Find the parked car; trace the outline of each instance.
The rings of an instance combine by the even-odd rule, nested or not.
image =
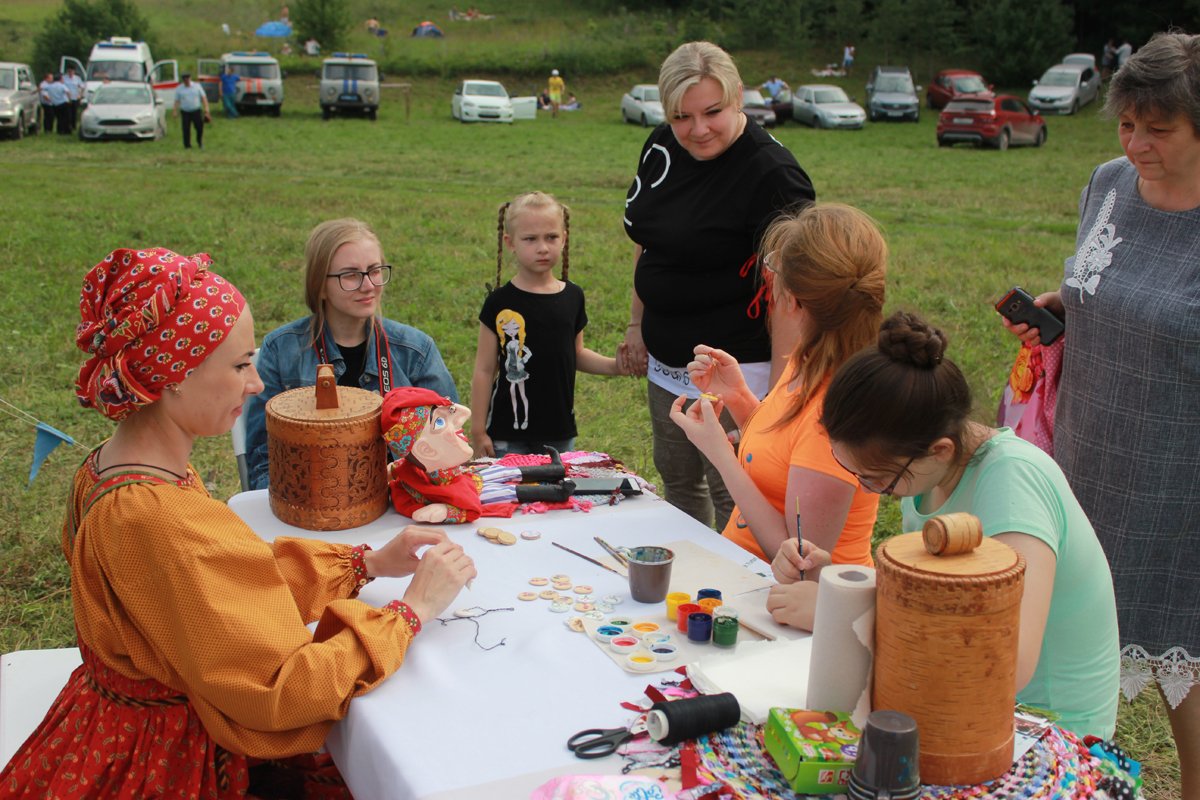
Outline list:
[[[743,90],[743,110],[749,118],[765,128],[775,127],[777,118],[775,112],[758,89],[749,88]]]
[[[956,98],[994,99],[993,87],[985,82],[979,73],[958,69],[947,69],[938,73],[930,84],[926,93],[928,106],[932,109],[944,108],[949,101]]]
[[[323,119],[329,119],[335,111],[341,115],[348,112],[365,114],[369,120],[376,120],[381,96],[379,72],[375,61],[364,54],[337,52],[324,60],[320,79],[319,100]]]
[[[465,123],[472,121],[488,121],[512,123],[514,116],[513,107],[508,94],[503,85],[495,81],[479,80],[465,80],[458,85],[452,98],[452,117]]]
[[[660,125],[665,119],[665,113],[661,102],[657,85],[653,84],[638,84],[622,96],[621,103],[621,112],[623,120],[627,122],[640,123],[643,127]]]
[[[793,119],[818,128],[839,128],[862,129],[866,119],[866,112],[858,104],[851,101],[840,87],[833,85],[809,84],[798,87],[793,93]]]
[[[0,131],[6,132],[14,138],[21,139],[27,133],[38,133],[40,125],[40,101],[36,82],[31,68],[27,64],[10,62],[0,62]]]
[[[261,111],[275,117],[280,116],[284,95],[283,73],[277,59],[265,51],[235,51],[222,54],[219,59],[198,59],[198,66],[201,86],[215,86],[219,84],[219,78],[230,66],[239,79],[235,100],[237,111],[242,114],[252,111]]]
[[[1087,67],[1096,70],[1097,67],[1095,55],[1090,53],[1072,53],[1063,57],[1062,64],[1074,64]]]
[[[147,83],[112,83],[102,85],[96,89],[91,101],[82,111],[79,128],[79,137],[84,140],[116,139],[151,140],[162,138],[166,129],[164,101],[158,97]]]
[[[1063,63],[1049,68],[1040,79],[1034,81],[1034,87],[1029,94],[1029,103],[1037,112],[1046,113],[1073,114],[1085,105],[1098,99],[1101,81],[1100,73],[1093,67],[1075,63],[1071,64]]]
[[[920,114],[920,102],[917,94],[922,88],[914,85],[910,71],[907,67],[885,66],[876,66],[872,72],[866,87],[866,105],[868,117],[871,121],[890,119],[918,122]]]
[[[936,133],[939,146],[949,146],[957,142],[971,142],[977,146],[988,145],[1005,151],[1011,144],[1030,144],[1039,148],[1047,138],[1046,121],[1019,98],[1011,95],[1000,95],[990,99],[960,98],[950,101],[940,115]]]
[[[90,103],[94,92],[105,82],[149,82],[166,105],[173,105],[175,89],[179,83],[179,69],[177,60],[153,61],[148,43],[121,36],[113,36],[106,40],[95,43],[90,52],[86,69],[78,59],[70,56],[61,56],[59,71],[65,73],[68,67],[74,67],[79,75],[85,79],[85,92],[82,102],[83,106]]]

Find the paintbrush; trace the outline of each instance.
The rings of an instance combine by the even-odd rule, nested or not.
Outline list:
[[[621,572],[608,565],[556,542],[551,542],[554,546],[579,557],[622,577],[628,577]]]
[[[798,554],[803,558],[802,547],[802,542],[800,516],[800,498],[797,496],[795,500],[796,510],[796,533],[798,545]],[[801,569],[799,572],[801,582],[805,579],[805,571]]]
[[[756,627],[739,618],[738,622],[741,627],[769,641],[775,641],[776,637],[772,634]]]
[[[594,540],[621,564],[627,567],[628,563],[627,557],[600,537],[596,536]]]

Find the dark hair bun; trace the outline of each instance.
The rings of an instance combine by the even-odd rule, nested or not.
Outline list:
[[[931,326],[917,315],[902,311],[898,311],[885,320],[881,327],[878,339],[878,349],[892,361],[920,368],[931,369],[941,363],[948,341],[946,336],[941,330]]]

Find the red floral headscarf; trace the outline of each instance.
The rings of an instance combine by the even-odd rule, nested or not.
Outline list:
[[[416,440],[424,430],[434,407],[454,405],[451,400],[429,389],[420,387],[399,387],[388,392],[384,397],[381,415],[381,425],[386,443],[394,459],[401,460],[407,456]]]
[[[160,247],[144,250],[116,249],[86,274],[80,298],[81,321],[76,330],[76,345],[91,356],[81,367],[75,387],[82,406],[95,408],[110,418],[119,421],[138,408],[157,401],[167,389],[177,386],[218,347],[245,307],[245,299],[233,285],[208,269],[212,259],[205,253],[185,257]]]

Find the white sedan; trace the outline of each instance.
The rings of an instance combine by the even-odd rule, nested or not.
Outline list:
[[[623,121],[637,123],[645,126],[656,126],[664,122],[665,116],[657,85],[651,84],[640,84],[634,86],[630,91],[624,94],[621,100],[621,112]]]
[[[512,123],[514,118],[512,102],[503,85],[495,81],[477,80],[466,80],[458,85],[452,99],[452,117],[463,122],[486,121]]]
[[[166,128],[164,103],[147,83],[108,83],[97,88],[91,100],[82,112],[79,128],[79,137],[84,140],[95,140],[116,138],[139,140],[147,139],[154,140],[162,138]]]
[[[794,119],[817,128],[843,128],[860,129],[865,125],[866,113],[862,107],[850,100],[839,86],[814,84],[799,86],[793,93],[792,98]]]

